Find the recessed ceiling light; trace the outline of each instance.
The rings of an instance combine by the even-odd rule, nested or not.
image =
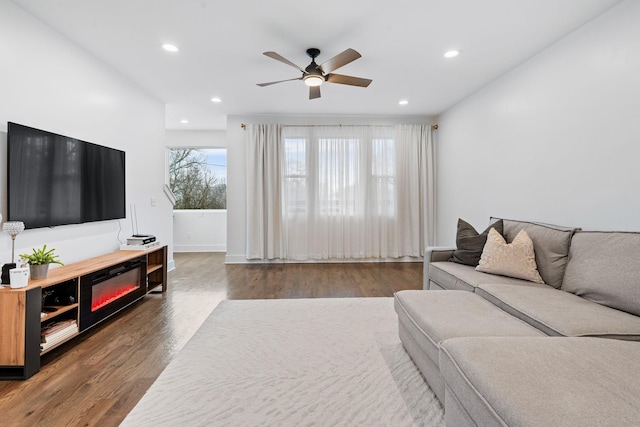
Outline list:
[[[459,55],[460,53],[460,51],[458,50],[450,50],[444,53],[444,55],[445,58],[453,58]]]
[[[190,122],[186,119],[182,119],[181,118],[180,123],[184,124],[188,124]]]
[[[400,105],[406,105],[408,104],[408,100],[403,100],[405,99],[401,100],[397,103]]]
[[[217,97],[213,97],[211,100],[211,102],[215,103],[219,103],[222,102],[221,98]]]
[[[178,52],[178,47],[172,44],[163,44],[162,47],[165,51],[172,52]]]

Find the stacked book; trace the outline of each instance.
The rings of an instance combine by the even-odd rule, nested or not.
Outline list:
[[[75,319],[65,319],[50,323],[42,327],[41,334],[41,350],[45,351],[75,335],[78,334],[78,326]]]
[[[160,241],[156,240],[156,241],[150,243],[144,244],[129,244],[121,245],[121,250],[138,250],[136,251],[144,250],[148,250],[153,248],[160,247],[161,245]]]

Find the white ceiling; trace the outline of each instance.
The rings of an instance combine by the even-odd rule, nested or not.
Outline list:
[[[321,2],[278,0],[12,0],[60,32],[166,104],[166,128],[171,129],[226,129],[226,115],[286,114],[305,115],[437,115],[620,1],[619,0],[326,0]],[[322,87],[322,98],[308,101],[308,89],[301,80],[260,88],[256,83],[299,77],[301,72],[261,54],[265,51],[275,51],[303,68],[311,61],[304,52],[310,47],[321,48],[318,64],[350,47],[362,53],[361,58],[339,69],[338,73],[374,79],[368,89],[325,83]],[[174,43],[181,50],[171,55],[160,48],[162,43]],[[461,56],[446,60],[442,54],[451,48],[461,49]],[[223,100],[218,105],[209,101],[215,95]],[[398,106],[399,99],[408,99],[409,105]],[[182,118],[189,119],[189,124],[180,124]]]

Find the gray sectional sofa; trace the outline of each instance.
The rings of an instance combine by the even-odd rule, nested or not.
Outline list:
[[[395,294],[395,308],[398,315],[400,338],[406,350],[445,407],[445,421],[448,426],[640,425],[640,233],[595,232],[520,221],[503,220],[505,241],[511,242],[520,230],[525,230],[533,242],[537,267],[544,284],[479,272],[472,266],[450,262],[454,249],[430,248],[425,255],[424,290],[402,291]]]

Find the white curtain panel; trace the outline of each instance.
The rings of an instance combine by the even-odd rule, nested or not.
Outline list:
[[[247,173],[247,231],[246,254],[247,259],[286,259],[283,226],[282,202],[283,152],[282,126],[275,124],[263,125],[247,125],[246,155]]]
[[[430,126],[414,125],[382,126],[299,126],[249,125],[248,130],[247,170],[248,180],[248,231],[247,258],[278,258],[294,260],[312,260],[416,257],[421,256],[426,245],[433,244],[434,218],[433,147]]]
[[[398,166],[398,213],[399,253],[409,256],[423,255],[425,247],[434,245],[436,224],[435,219],[435,171],[433,133],[431,125],[395,125],[394,130]]]

